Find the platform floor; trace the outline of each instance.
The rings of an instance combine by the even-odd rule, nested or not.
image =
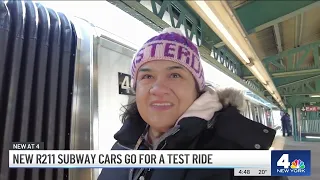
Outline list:
[[[311,170],[311,176],[309,177],[289,177],[289,180],[320,180],[320,142],[300,142],[294,141],[292,137],[288,137],[284,138],[282,136],[283,144],[283,149],[288,150],[311,150],[311,161],[312,165]]]

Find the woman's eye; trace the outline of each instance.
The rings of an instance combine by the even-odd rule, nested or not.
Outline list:
[[[180,78],[181,76],[179,74],[175,73],[170,75],[172,76],[170,77],[175,78]]]
[[[148,75],[145,75],[141,78],[144,79],[148,79],[152,78],[152,76],[147,74]]]

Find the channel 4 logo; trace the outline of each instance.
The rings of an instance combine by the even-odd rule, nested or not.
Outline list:
[[[284,151],[278,150],[274,150],[272,151],[271,152],[271,175],[274,176],[310,176],[311,174],[311,151],[309,150],[282,150]]]

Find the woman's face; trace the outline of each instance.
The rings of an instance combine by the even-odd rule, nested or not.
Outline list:
[[[185,68],[181,65],[177,63],[169,61],[152,61],[142,65],[137,74],[136,89],[136,101],[139,112],[144,121],[159,132],[165,132],[174,125],[177,120],[187,109],[197,97],[196,83],[190,71]]]

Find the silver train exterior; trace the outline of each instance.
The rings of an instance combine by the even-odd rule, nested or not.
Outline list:
[[[134,99],[134,94],[130,89],[130,77],[129,68],[136,49],[132,48],[129,42],[124,44],[113,39],[111,34],[83,19],[74,17],[67,17],[63,14],[30,1],[0,1],[0,99],[1,135],[1,156],[0,179],[20,180],[25,179],[40,180],[92,180],[97,179],[101,169],[9,169],[7,153],[11,142],[44,142],[45,149],[98,150],[109,150],[114,142],[113,135],[121,126],[120,116],[123,106]],[[272,118],[267,117],[268,112],[271,116],[271,109],[251,99],[246,97],[247,109],[242,113],[249,118],[272,127]],[[215,82],[215,77],[205,76],[208,81]],[[207,69],[216,70],[211,65],[204,63]]]

